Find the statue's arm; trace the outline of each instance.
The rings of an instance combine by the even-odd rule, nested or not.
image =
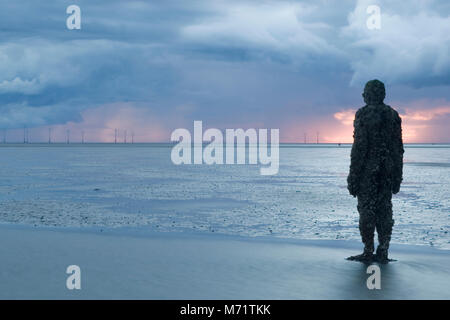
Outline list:
[[[399,192],[402,180],[403,166],[403,158],[404,150],[402,136],[402,121],[400,117],[395,110],[394,121],[394,136],[393,143],[394,141],[393,150],[393,163],[394,161],[393,179],[392,192],[395,194]]]
[[[359,184],[361,177],[360,177],[364,164],[367,153],[368,145],[368,141],[367,130],[363,123],[360,110],[355,114],[354,127],[354,135],[353,133],[354,140],[351,151],[351,158],[350,171],[347,180],[349,193],[354,196],[357,196],[358,192]]]

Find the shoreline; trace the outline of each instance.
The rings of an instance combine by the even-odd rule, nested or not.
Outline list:
[[[120,142],[72,142],[68,143],[63,141],[59,142],[53,142],[49,143],[44,141],[38,142],[29,142],[25,143],[18,141],[14,142],[0,143],[0,147],[24,147],[29,146],[40,147],[63,146],[67,147],[74,146],[80,147],[85,146],[95,147],[96,146],[102,147],[103,146],[114,146],[121,147],[125,146],[129,147],[133,146],[142,147],[154,147],[171,148],[178,143],[176,142],[126,142],[128,143]],[[348,148],[352,146],[352,142],[321,142],[317,143],[311,142],[306,143],[300,142],[279,142],[279,148],[307,148],[334,147]],[[415,143],[404,143],[404,147],[409,148],[450,148],[450,142],[419,142]],[[210,142],[204,142],[201,146],[206,146]],[[247,142],[245,146],[249,146]],[[272,144],[268,143],[269,147]]]
[[[84,226],[80,227],[62,226],[52,226],[23,224],[4,222],[0,222],[0,233],[2,229],[37,231],[41,230],[62,233],[86,234],[112,236],[122,236],[134,238],[192,238],[200,240],[207,240],[212,238],[219,240],[231,240],[256,242],[283,243],[297,245],[303,245],[325,247],[337,247],[349,249],[362,249],[364,244],[358,239],[325,239],[303,238],[292,238],[274,235],[259,235],[255,236],[230,234],[218,232],[194,231],[187,229],[183,231],[166,231],[162,230],[158,231],[145,225],[139,226],[125,226],[119,227],[97,226]],[[393,242],[391,241],[390,246],[401,252],[419,252],[425,254],[450,254],[450,248],[432,246],[428,244],[413,244]],[[375,249],[377,244],[377,235],[375,231]]]

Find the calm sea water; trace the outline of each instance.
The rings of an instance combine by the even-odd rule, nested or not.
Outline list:
[[[280,149],[280,172],[273,176],[260,176],[259,165],[173,165],[170,158],[171,146],[166,144],[52,144],[0,145],[0,222],[37,226],[114,228],[121,227],[140,227],[155,231],[220,233],[247,236],[265,236],[310,239],[359,239],[356,200],[348,194],[346,187],[350,149],[349,145],[283,145]],[[404,181],[400,193],[394,197],[394,227],[393,242],[429,245],[450,250],[449,220],[450,215],[450,145],[408,145],[405,154]]]

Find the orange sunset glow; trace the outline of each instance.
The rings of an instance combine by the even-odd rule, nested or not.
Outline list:
[[[428,109],[418,109],[418,110],[406,108],[404,113],[400,112],[403,124],[403,140],[407,143],[434,142],[433,138],[434,136],[433,131],[439,131],[443,129],[434,122],[446,116],[450,115],[450,106],[441,106]],[[336,136],[331,136],[327,142],[339,142],[343,140],[348,142],[352,142],[352,129],[353,121],[356,110],[354,109],[348,109],[343,111],[337,112],[332,116],[341,124],[335,126],[337,134]],[[343,126],[347,127],[344,140],[342,134],[344,131]],[[449,129],[444,126],[444,129],[450,130]]]
[[[191,128],[192,122],[185,119],[183,114],[157,115],[149,108],[138,107],[130,103],[115,103],[84,111],[81,115],[81,121],[51,126],[47,126],[30,129],[30,133],[33,142],[45,142],[48,138],[48,129],[51,128],[53,142],[66,142],[68,130],[70,134],[70,141],[75,142],[80,142],[82,133],[86,142],[113,142],[115,129],[118,130],[117,142],[123,142],[125,137],[125,130],[130,143],[132,138],[134,142],[169,142],[171,132],[176,128]],[[307,118],[299,118],[283,121],[278,125],[262,122],[245,121],[245,119],[238,123],[222,123],[214,124],[219,128],[280,128],[280,142],[291,143],[332,143],[353,143],[353,121],[357,109],[344,109],[335,113]],[[450,114],[450,106],[442,105],[429,108],[422,107],[412,104],[415,108],[397,108],[403,121],[403,138],[405,143],[420,143],[449,142],[450,132],[448,125]],[[22,134],[22,128],[8,133],[19,138]]]
[[[317,142],[317,134],[319,134],[319,143],[352,143],[353,139],[353,121],[357,109],[345,109],[341,111],[335,112],[332,116],[328,115],[308,121],[300,120],[287,124],[281,132],[282,140],[288,142],[296,142],[300,143],[304,142],[305,134],[307,143],[313,143]],[[403,138],[405,143],[417,143],[450,142],[444,137],[450,137],[450,129],[447,124],[450,113],[450,106],[444,106],[446,105],[429,108],[403,108],[403,112],[399,110],[403,126]]]

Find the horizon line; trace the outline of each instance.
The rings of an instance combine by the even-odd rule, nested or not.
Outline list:
[[[53,145],[51,144],[59,145],[78,144],[76,145],[91,144],[105,144],[118,145],[147,144],[176,144],[180,142],[176,141],[170,141],[148,142],[104,142],[100,141],[82,142],[81,141],[67,142],[62,141],[60,142],[47,142],[43,141],[39,142],[27,142],[17,141],[15,142],[0,142],[0,145],[28,145],[32,144],[37,145],[39,144],[44,145]],[[352,145],[354,142],[310,142],[306,143],[302,142],[279,142],[280,145],[286,145],[290,144],[299,145]],[[404,142],[403,145],[423,145],[450,144],[450,142]],[[203,142],[202,145],[207,145],[212,142]],[[267,144],[271,144],[269,141]],[[245,143],[247,146],[248,142]]]

